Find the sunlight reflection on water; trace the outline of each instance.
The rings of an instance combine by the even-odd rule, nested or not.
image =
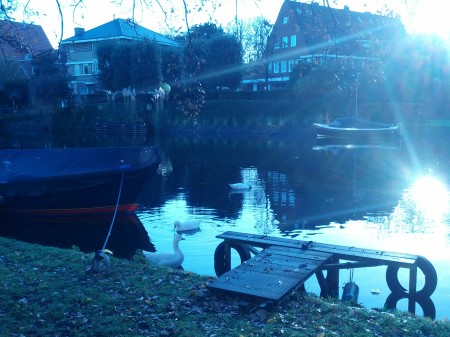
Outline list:
[[[180,165],[174,156],[171,160],[172,171],[164,176],[164,184],[172,183],[172,194],[167,193],[161,206],[142,206],[137,213],[158,251],[168,251],[172,249],[173,221],[201,220],[200,231],[185,235],[187,240],[180,244],[185,256],[184,269],[203,275],[215,275],[213,253],[220,241],[216,236],[226,231],[236,231],[254,234],[263,234],[324,243],[422,255],[432,262],[438,273],[438,287],[432,297],[437,309],[437,319],[449,317],[450,243],[449,192],[446,184],[429,170],[427,176],[417,173],[403,156],[398,147],[374,150],[337,148],[301,153],[289,153],[290,157],[282,155],[277,163],[275,158],[270,163],[255,161],[254,165],[242,164],[240,157],[220,160],[220,167],[190,159]],[[390,291],[386,284],[385,267],[355,269],[354,278],[360,288],[359,302],[368,307],[382,308]],[[228,183],[242,182],[252,185],[251,189],[243,191],[231,191]],[[306,282],[306,290],[318,294],[320,289],[314,277]],[[340,281],[342,285],[349,280],[349,270],[341,270]],[[406,285],[409,277],[400,271],[401,282]],[[171,178],[178,171],[184,172],[179,179]],[[407,306],[399,302],[397,308],[407,311]],[[373,289],[380,290],[380,295],[371,294]],[[237,256],[233,260],[233,267],[239,263]],[[234,153],[220,158],[229,158]]]

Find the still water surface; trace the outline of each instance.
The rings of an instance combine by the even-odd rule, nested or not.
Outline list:
[[[428,129],[416,136],[405,135],[402,141],[359,147],[310,142],[301,137],[273,139],[261,137],[253,138],[220,137],[208,138],[193,136],[160,139],[159,146],[163,159],[159,180],[144,194],[138,215],[158,251],[171,251],[174,220],[201,219],[201,230],[186,237],[181,246],[185,254],[184,269],[204,275],[215,275],[213,256],[215,248],[221,241],[214,236],[229,230],[277,236],[335,244],[423,255],[432,262],[438,273],[438,287],[432,297],[437,312],[436,319],[450,318],[450,227],[449,212],[450,152],[446,145],[450,139],[450,130]],[[360,286],[359,302],[368,307],[382,308],[390,292],[385,282],[385,267],[355,269],[353,279]],[[231,191],[228,183],[243,182],[253,185],[250,190],[238,193]],[[320,293],[317,283],[313,277],[305,286],[309,292]],[[349,280],[350,272],[344,269],[339,275],[342,285]],[[397,302],[397,308],[407,310],[407,300]],[[399,273],[406,288],[409,275]],[[374,289],[380,290],[379,296],[371,294]],[[417,305],[416,312],[421,315],[423,309]]]
[[[159,174],[141,196],[140,207],[132,223],[141,223],[158,251],[172,250],[173,221],[194,219],[201,220],[201,231],[185,235],[186,240],[180,243],[185,254],[184,269],[203,275],[214,275],[213,256],[216,247],[221,241],[215,236],[229,230],[327,243],[423,255],[432,262],[438,272],[438,286],[432,297],[438,319],[450,318],[450,220],[449,213],[450,151],[447,146],[450,140],[450,129],[431,128],[405,133],[402,140],[367,146],[345,146],[314,141],[303,135],[281,137],[257,136],[200,136],[194,135],[154,137],[117,137],[90,135],[55,138],[44,138],[45,145],[22,139],[2,140],[2,146],[40,147],[85,146],[130,146],[156,144],[161,152],[162,162]],[[385,282],[385,267],[354,269],[353,280],[360,286],[359,302],[369,308],[382,308],[390,292]],[[228,183],[245,182],[253,185],[250,190],[238,193],[231,191]],[[314,277],[306,283],[306,290],[318,294],[320,289]],[[350,271],[342,270],[339,275],[342,285],[349,280]],[[406,300],[397,302],[397,308],[407,310]],[[403,285],[407,285],[408,275],[400,273]],[[421,315],[423,309],[417,305],[416,312]],[[380,291],[379,295],[372,295],[374,288]]]

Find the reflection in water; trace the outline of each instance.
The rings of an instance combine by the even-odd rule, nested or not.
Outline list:
[[[450,206],[449,192],[444,184],[434,177],[428,176],[417,178],[410,188],[406,188],[401,198],[390,214],[380,215],[368,215],[367,220],[381,225],[382,232],[387,233],[404,233],[419,234],[436,233],[440,235],[446,233],[446,224],[441,232],[441,229],[445,223],[450,212],[449,206]]]
[[[436,310],[434,302],[429,298],[408,298],[407,296],[397,295],[399,294],[390,293],[386,300],[386,308],[389,309],[407,310],[408,306],[414,308],[413,313],[417,313],[415,308],[419,305],[422,310],[423,315],[432,319],[436,319]],[[399,304],[403,304],[400,302],[406,302],[406,308],[401,308]]]
[[[429,221],[433,223],[438,223],[442,221],[444,216],[449,212],[449,193],[445,185],[435,177],[429,176],[425,176],[423,177],[419,177],[409,191],[410,196],[414,203],[414,207],[417,213],[421,213],[425,221]]]
[[[450,261],[450,223],[444,200],[448,200],[448,191],[430,205],[438,207],[430,213],[425,212],[430,206],[417,206],[430,198],[422,197],[425,192],[413,192],[417,177],[430,172],[446,185],[450,180],[450,153],[447,146],[450,133],[432,131],[426,138],[421,134],[408,142],[407,146],[346,146],[342,144],[321,144],[322,148],[314,148],[314,142],[300,136],[276,138],[262,135],[251,137],[227,136],[213,137],[192,135],[163,137],[156,139],[163,159],[161,173],[141,197],[141,206],[137,214],[145,229],[145,244],[150,236],[158,251],[171,251],[174,221],[201,220],[201,231],[186,235],[183,250],[185,254],[183,269],[204,275],[214,275],[213,258],[214,250],[220,242],[215,236],[228,230],[296,238],[340,245],[354,246],[423,255],[433,263],[439,275],[438,287],[432,297],[435,304],[437,319],[450,317]],[[385,267],[355,270],[354,278],[360,288],[359,300],[365,307],[383,307],[390,290],[386,287]],[[245,182],[254,186],[251,190],[233,194],[228,183]],[[313,284],[307,284],[307,290],[313,292],[318,288]],[[375,288],[380,290],[380,295],[374,296],[370,291]],[[342,271],[341,279],[346,280],[348,271]],[[99,246],[104,242],[102,234]],[[435,190],[431,194],[441,194]]]
[[[191,136],[159,139],[160,150],[166,158],[170,158],[170,170],[165,170],[158,188],[148,191],[138,215],[159,250],[170,250],[173,221],[196,219],[202,222],[201,232],[186,236],[184,269],[201,274],[214,275],[212,254],[220,241],[215,236],[229,230],[251,233],[293,237],[321,242],[419,254],[431,259],[441,278],[447,273],[448,261],[440,263],[441,256],[450,250],[446,215],[441,216],[441,222],[428,230],[438,230],[439,234],[424,233],[412,227],[411,209],[416,207],[411,196],[405,197],[417,176],[416,165],[412,165],[408,152],[396,144],[383,146],[348,146],[336,145],[317,148],[302,139],[266,139],[262,137],[247,139],[228,137],[211,138]],[[355,271],[355,278],[361,290],[360,301],[368,307],[383,307],[389,291],[386,285],[385,268]],[[434,297],[439,318],[448,315],[440,301],[446,303],[445,286],[440,280]],[[230,190],[228,183],[243,182],[252,185],[252,189],[236,193]],[[442,238],[439,255],[432,251],[438,235]],[[394,216],[402,213],[404,228],[392,228],[399,225],[400,220],[393,221]],[[375,288],[380,289],[381,296],[373,296],[369,291]],[[315,292],[315,285],[308,285],[306,289]],[[432,167],[432,162],[422,166]],[[347,279],[343,270],[341,278]]]
[[[70,216],[65,217],[52,217],[36,219],[27,218],[1,219],[0,226],[0,236],[9,237],[27,242],[63,248],[70,248],[75,246],[84,252],[94,252],[102,248],[107,236],[111,223],[111,216]],[[154,251],[154,247],[149,238],[147,233],[144,228],[142,223],[135,214],[119,214],[116,218],[106,247],[114,253],[114,256],[122,258],[130,258],[135,254],[137,249]]]
[[[432,228],[442,222],[446,214],[448,214],[448,201],[449,203],[448,193],[444,185],[435,178],[427,176],[425,177],[419,177],[409,189],[406,189],[394,210],[386,219],[395,227],[401,227],[407,226],[410,233],[427,232],[427,229]]]

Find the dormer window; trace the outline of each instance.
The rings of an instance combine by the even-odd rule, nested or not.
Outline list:
[[[288,18],[286,15],[283,19],[283,24],[287,24],[288,22]]]

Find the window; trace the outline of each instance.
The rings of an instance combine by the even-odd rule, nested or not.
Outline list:
[[[76,76],[85,75],[89,75],[93,73],[93,65],[88,63],[83,63],[85,64],[75,64],[73,67],[73,74]]]
[[[279,64],[278,62],[274,62],[273,67],[273,72],[275,73],[279,73]]]
[[[77,64],[73,66],[73,75],[78,76],[76,75],[80,75],[80,68],[78,64]]]
[[[281,61],[281,73],[283,73],[287,72],[287,61]]]
[[[284,48],[288,47],[288,37],[286,36],[282,38],[282,48]]]
[[[297,40],[296,42],[297,38],[296,40],[296,35],[292,35],[291,38],[291,47],[295,47],[297,44]]]
[[[288,17],[287,16],[283,18],[283,24],[287,24],[288,22]]]
[[[288,71],[291,72],[292,72],[292,71],[295,66],[295,61],[293,60],[289,60],[289,66]]]
[[[279,49],[280,47],[280,40],[279,38],[275,38],[274,49]]]
[[[272,73],[273,69],[273,64],[271,61],[268,65],[268,72],[271,73]]]

